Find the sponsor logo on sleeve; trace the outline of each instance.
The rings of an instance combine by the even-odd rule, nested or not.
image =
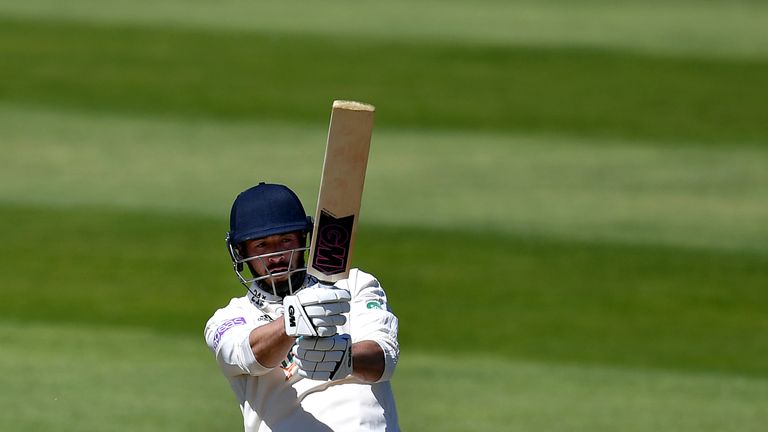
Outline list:
[[[224,333],[236,326],[245,325],[246,321],[244,317],[236,317],[223,322],[217,329],[214,338],[214,348],[217,348],[219,344]]]
[[[370,300],[372,301],[368,301],[366,306],[367,306],[368,309],[382,309],[382,305],[380,301],[376,300]]]

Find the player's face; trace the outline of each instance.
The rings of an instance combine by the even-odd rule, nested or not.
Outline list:
[[[303,253],[290,251],[303,247],[304,243],[304,238],[302,234],[297,232],[274,235],[259,239],[245,241],[243,253],[245,258],[256,257],[260,257],[249,261],[249,264],[255,276],[265,276],[270,274],[285,273],[267,279],[268,282],[273,282],[277,284],[288,281],[289,276],[287,272],[300,266],[302,262]]]

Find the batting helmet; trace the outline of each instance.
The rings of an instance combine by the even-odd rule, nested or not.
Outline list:
[[[310,231],[312,226],[311,218],[307,216],[299,199],[295,193],[286,186],[277,184],[268,184],[263,182],[237,195],[231,209],[229,238],[232,244],[236,245],[248,240],[266,237],[272,235],[297,231],[306,232]]]

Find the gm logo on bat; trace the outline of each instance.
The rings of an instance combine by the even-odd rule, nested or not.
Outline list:
[[[313,266],[328,276],[344,272],[346,269],[351,240],[351,235],[355,216],[352,215],[340,218],[336,218],[322,210],[318,224],[318,232],[316,250],[313,259]]]
[[[289,325],[290,327],[294,327],[296,326],[295,309],[292,305],[288,307],[289,319]]]

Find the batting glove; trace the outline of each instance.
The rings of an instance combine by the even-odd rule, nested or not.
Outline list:
[[[285,331],[288,336],[331,336],[337,334],[337,327],[346,324],[346,317],[342,314],[350,312],[350,293],[346,290],[317,285],[302,289],[297,294],[285,297],[283,303],[284,309]]]
[[[301,337],[293,348],[294,360],[298,368],[298,374],[303,377],[315,380],[328,381],[343,379],[351,374],[353,369],[351,348],[352,344],[349,335],[343,334],[330,337]]]

